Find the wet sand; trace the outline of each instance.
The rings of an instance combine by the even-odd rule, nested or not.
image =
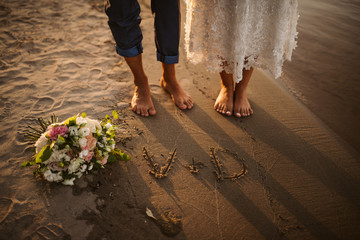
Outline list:
[[[360,153],[360,80],[360,3],[356,0],[341,1],[333,0],[301,0],[299,4],[300,17],[298,27],[299,36],[298,41],[298,47],[294,52],[291,62],[285,64],[283,77],[278,80],[282,84],[319,118]]]
[[[181,84],[194,98],[196,105],[191,111],[181,111],[174,106],[169,95],[159,87],[160,64],[156,62],[153,35],[153,20],[148,1],[141,1],[144,54],[144,66],[149,78],[157,115],[150,118],[137,117],[129,107],[132,91],[132,77],[124,61],[115,53],[114,44],[101,3],[94,1],[0,1],[1,66],[0,81],[0,239],[357,239],[360,235],[360,194],[359,190],[360,176],[359,153],[336,134],[298,100],[261,71],[255,71],[249,87],[249,97],[255,113],[252,117],[241,119],[224,117],[212,109],[218,90],[219,82],[217,74],[209,74],[202,65],[195,66],[187,62],[181,47],[181,62],[177,66],[177,75]],[[100,119],[106,114],[110,114],[115,108],[120,115],[118,147],[132,155],[132,161],[109,164],[98,173],[79,179],[74,187],[51,184],[34,177],[30,169],[24,169],[19,165],[31,157],[30,149],[23,141],[25,126],[33,123],[37,117],[55,114],[64,119],[78,112],[87,112],[90,117]],[[143,156],[143,147],[148,149],[156,162],[162,165],[173,150],[177,149],[176,159],[166,178],[156,179],[147,172],[151,169]],[[210,150],[214,148],[226,174],[241,173],[246,166],[246,174],[238,179],[217,181]],[[193,160],[204,165],[195,176],[186,166]],[[157,220],[148,217],[145,212],[146,208],[152,211]]]

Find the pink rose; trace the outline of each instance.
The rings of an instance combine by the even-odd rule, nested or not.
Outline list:
[[[68,132],[68,127],[64,125],[59,125],[61,126],[56,126],[51,128],[49,131],[49,136],[52,141],[56,141],[59,134],[60,135],[64,137],[65,137]]]
[[[87,146],[89,150],[93,150],[96,146],[97,139],[90,134],[87,136],[86,135],[87,142]]]
[[[108,159],[108,155],[102,159],[101,162],[102,162],[101,165],[105,165],[106,164]]]
[[[85,161],[90,162],[90,161],[93,157],[94,156],[94,152],[90,151],[92,152],[89,152],[87,156],[85,157]]]

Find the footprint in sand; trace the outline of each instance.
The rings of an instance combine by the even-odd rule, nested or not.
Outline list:
[[[13,201],[11,199],[7,198],[0,198],[0,223],[1,225],[11,211],[13,206]]]
[[[96,69],[91,69],[89,73],[89,78],[90,80],[97,79],[101,76],[102,71],[99,69],[98,69],[94,68]]]
[[[156,96],[156,98],[159,102],[163,103],[167,103],[172,104],[172,102],[168,100],[170,95],[159,85],[155,84],[150,84],[150,89],[152,96]]]
[[[54,98],[47,96],[43,97],[41,97],[35,101],[31,108],[31,111],[49,111],[53,109],[54,108],[55,102]]]
[[[154,84],[150,84],[149,86],[152,93],[156,94],[160,94],[159,95],[163,93],[163,89],[159,86],[161,85]]]
[[[40,227],[34,232],[30,235],[24,238],[26,240],[44,239],[53,240],[70,240],[71,238],[71,236],[64,231],[61,227],[54,224],[48,224],[48,225]]]
[[[0,120],[2,120],[9,116],[10,116],[11,110],[12,103],[11,105],[11,103],[6,101],[6,99],[1,98],[0,101]]]

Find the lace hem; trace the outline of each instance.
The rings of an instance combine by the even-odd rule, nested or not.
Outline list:
[[[201,62],[205,63],[209,71],[214,72],[219,72],[224,70],[229,73],[233,73],[237,83],[242,79],[242,72],[244,68],[248,69],[252,67],[256,67],[269,70],[276,78],[280,76],[282,71],[282,67],[285,60],[291,60],[292,52],[296,45],[297,32],[296,27],[298,19],[297,0],[190,0],[186,0],[187,8],[185,30],[185,48],[188,58],[191,62],[196,64]]]

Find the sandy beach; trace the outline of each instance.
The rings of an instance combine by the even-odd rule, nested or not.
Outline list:
[[[213,105],[219,89],[219,75],[208,73],[202,65],[193,65],[187,62],[183,46],[183,35],[180,44],[180,61],[176,68],[179,82],[195,99],[195,107],[189,111],[182,111],[175,107],[169,96],[159,85],[161,66],[155,59],[153,20],[149,1],[141,0],[144,55],[143,62],[149,80],[157,115],[149,118],[140,117],[132,112],[129,105],[133,89],[132,76],[124,60],[115,53],[114,42],[107,24],[102,1],[88,0],[70,1],[18,0],[8,1],[0,0],[0,53],[0,240],[35,239],[112,239],[344,239],[358,239],[360,235],[360,171],[359,152],[321,120],[293,95],[262,71],[256,70],[250,83],[248,95],[255,114],[248,118],[225,117],[214,111]],[[27,125],[35,124],[36,118],[56,114],[62,120],[77,113],[86,112],[89,116],[100,120],[115,109],[119,112],[120,120],[117,147],[127,152],[132,158],[129,162],[118,162],[107,165],[105,169],[76,181],[73,187],[46,182],[33,176],[31,168],[22,169],[21,164],[32,156],[31,147],[23,142]],[[145,147],[161,166],[176,148],[176,159],[166,179],[156,179],[149,173],[150,167],[142,154]],[[217,181],[213,161],[214,156],[221,161],[226,177],[236,173],[245,173],[239,179]],[[191,173],[187,166],[193,161],[199,165],[199,174]],[[156,220],[146,215],[146,208],[151,210]],[[182,17],[185,7],[182,1]]]

